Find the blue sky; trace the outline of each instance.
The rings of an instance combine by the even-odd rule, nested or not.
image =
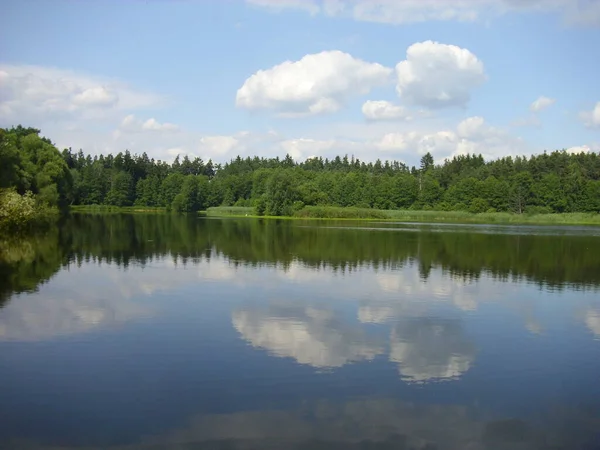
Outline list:
[[[428,150],[437,160],[472,151],[490,158],[565,148],[575,151],[600,151],[600,84],[596,81],[600,67],[600,0],[274,0],[222,1],[113,0],[63,1],[6,0],[0,20],[0,126],[22,124],[39,128],[61,148],[70,147],[92,153],[128,150],[166,160],[187,153],[223,162],[237,155],[283,156],[288,152],[297,159],[318,155],[354,154],[362,159],[401,159],[413,165]]]

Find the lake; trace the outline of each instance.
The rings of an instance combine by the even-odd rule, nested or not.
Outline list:
[[[116,214],[96,215],[76,214],[42,236],[0,242],[0,449],[71,449],[453,449],[600,449],[600,227],[538,227],[194,218],[168,215]]]

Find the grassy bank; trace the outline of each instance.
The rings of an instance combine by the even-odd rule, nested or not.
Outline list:
[[[363,208],[353,208],[308,206],[297,212],[293,217],[284,217],[288,219],[321,219],[378,220],[410,222],[456,223],[499,224],[581,225],[600,225],[600,214],[594,213],[533,214],[493,213],[482,213],[476,214],[460,211],[423,211],[401,210],[382,210]],[[252,207],[216,207],[207,209],[206,215],[212,217],[257,217]]]

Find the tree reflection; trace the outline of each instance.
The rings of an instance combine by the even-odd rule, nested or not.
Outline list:
[[[600,287],[600,259],[588,249],[598,245],[599,238],[592,235],[528,235],[477,233],[472,230],[437,232],[425,229],[415,234],[415,228],[391,230],[388,224],[366,230],[347,226],[334,228],[335,223],[260,220],[204,219],[163,214],[114,214],[94,215],[75,214],[50,233],[21,239],[0,240],[0,302],[4,302],[14,293],[34,290],[62,267],[72,263],[105,262],[125,267],[134,264],[143,266],[157,259],[173,258],[184,264],[192,264],[216,254],[240,265],[259,266],[277,264],[285,270],[295,261],[309,268],[329,267],[335,270],[350,272],[365,266],[375,269],[398,268],[417,262],[424,280],[430,279],[432,268],[441,269],[453,276],[475,281],[485,274],[499,280],[524,279],[546,288],[559,289],[566,287],[579,289]]]

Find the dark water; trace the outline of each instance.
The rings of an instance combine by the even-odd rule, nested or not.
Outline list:
[[[25,240],[0,240],[0,448],[15,449],[163,449],[600,449],[600,230],[596,228],[465,226],[392,224],[195,219],[162,215],[77,215],[45,235]]]

